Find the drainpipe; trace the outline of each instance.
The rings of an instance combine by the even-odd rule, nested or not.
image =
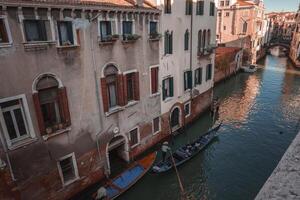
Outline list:
[[[192,47],[193,43],[192,41],[193,39],[193,3],[192,6],[191,14],[190,27],[191,32],[190,37],[190,70],[192,73],[192,68],[193,54],[192,56],[193,50],[193,45]],[[190,98],[191,104],[192,106],[193,94],[193,80],[192,82],[192,87],[190,91]],[[192,81],[193,79],[193,74],[192,76]],[[185,117],[184,118],[185,120]]]

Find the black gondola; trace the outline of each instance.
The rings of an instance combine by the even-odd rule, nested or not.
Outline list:
[[[222,124],[222,123],[217,126],[211,129],[205,134],[197,139],[193,142],[177,149],[174,153],[172,153],[173,159],[174,157],[175,165],[177,166],[181,165],[186,162],[192,158],[204,149],[217,135],[216,133],[217,133],[220,128]],[[171,156],[167,158],[165,162],[161,161],[152,167],[152,171],[155,173],[162,173],[168,171],[173,168],[173,164]]]

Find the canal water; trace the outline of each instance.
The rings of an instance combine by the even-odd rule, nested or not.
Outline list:
[[[253,200],[278,163],[295,136],[299,128],[300,106],[300,71],[295,70],[286,58],[269,55],[262,62],[263,68],[252,74],[240,73],[215,88],[214,95],[222,100],[217,118],[217,123],[222,121],[223,125],[219,132],[218,138],[212,143],[205,150],[183,166],[179,167],[179,172],[186,192],[196,200],[204,199],[215,200]],[[148,174],[131,189],[118,199],[124,200],[179,200],[179,187],[175,172],[173,171],[162,175]],[[175,148],[204,133],[212,124],[212,118],[207,113],[188,128],[186,128],[185,133],[176,137],[172,147]]]

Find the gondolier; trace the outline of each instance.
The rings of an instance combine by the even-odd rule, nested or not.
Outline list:
[[[162,146],[161,148],[163,160],[164,163],[166,159],[167,152],[171,150],[169,146],[168,147],[168,143],[169,142],[165,141]]]

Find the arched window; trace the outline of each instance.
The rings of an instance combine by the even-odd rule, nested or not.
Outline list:
[[[202,52],[202,30],[199,30],[198,35],[198,53]]]
[[[203,52],[206,48],[206,30],[203,31],[202,42],[202,50]]]
[[[109,65],[105,68],[104,73],[106,84],[106,88],[108,100],[108,104],[109,108],[112,108],[118,105],[117,94],[118,76],[118,69],[113,65]]]
[[[172,54],[173,50],[173,31],[169,32],[171,31],[166,31],[164,37],[165,53],[166,54]]]
[[[207,47],[210,47],[211,37],[211,33],[210,29],[208,29],[207,34]]]
[[[188,50],[189,48],[189,33],[188,29],[187,29],[184,35],[184,50]]]
[[[50,134],[71,125],[71,121],[70,116],[67,97],[66,88],[64,87],[59,88],[59,83],[57,79],[52,75],[44,75],[40,77],[35,86],[37,93],[34,93],[33,96],[38,121],[40,130],[42,134]]]

